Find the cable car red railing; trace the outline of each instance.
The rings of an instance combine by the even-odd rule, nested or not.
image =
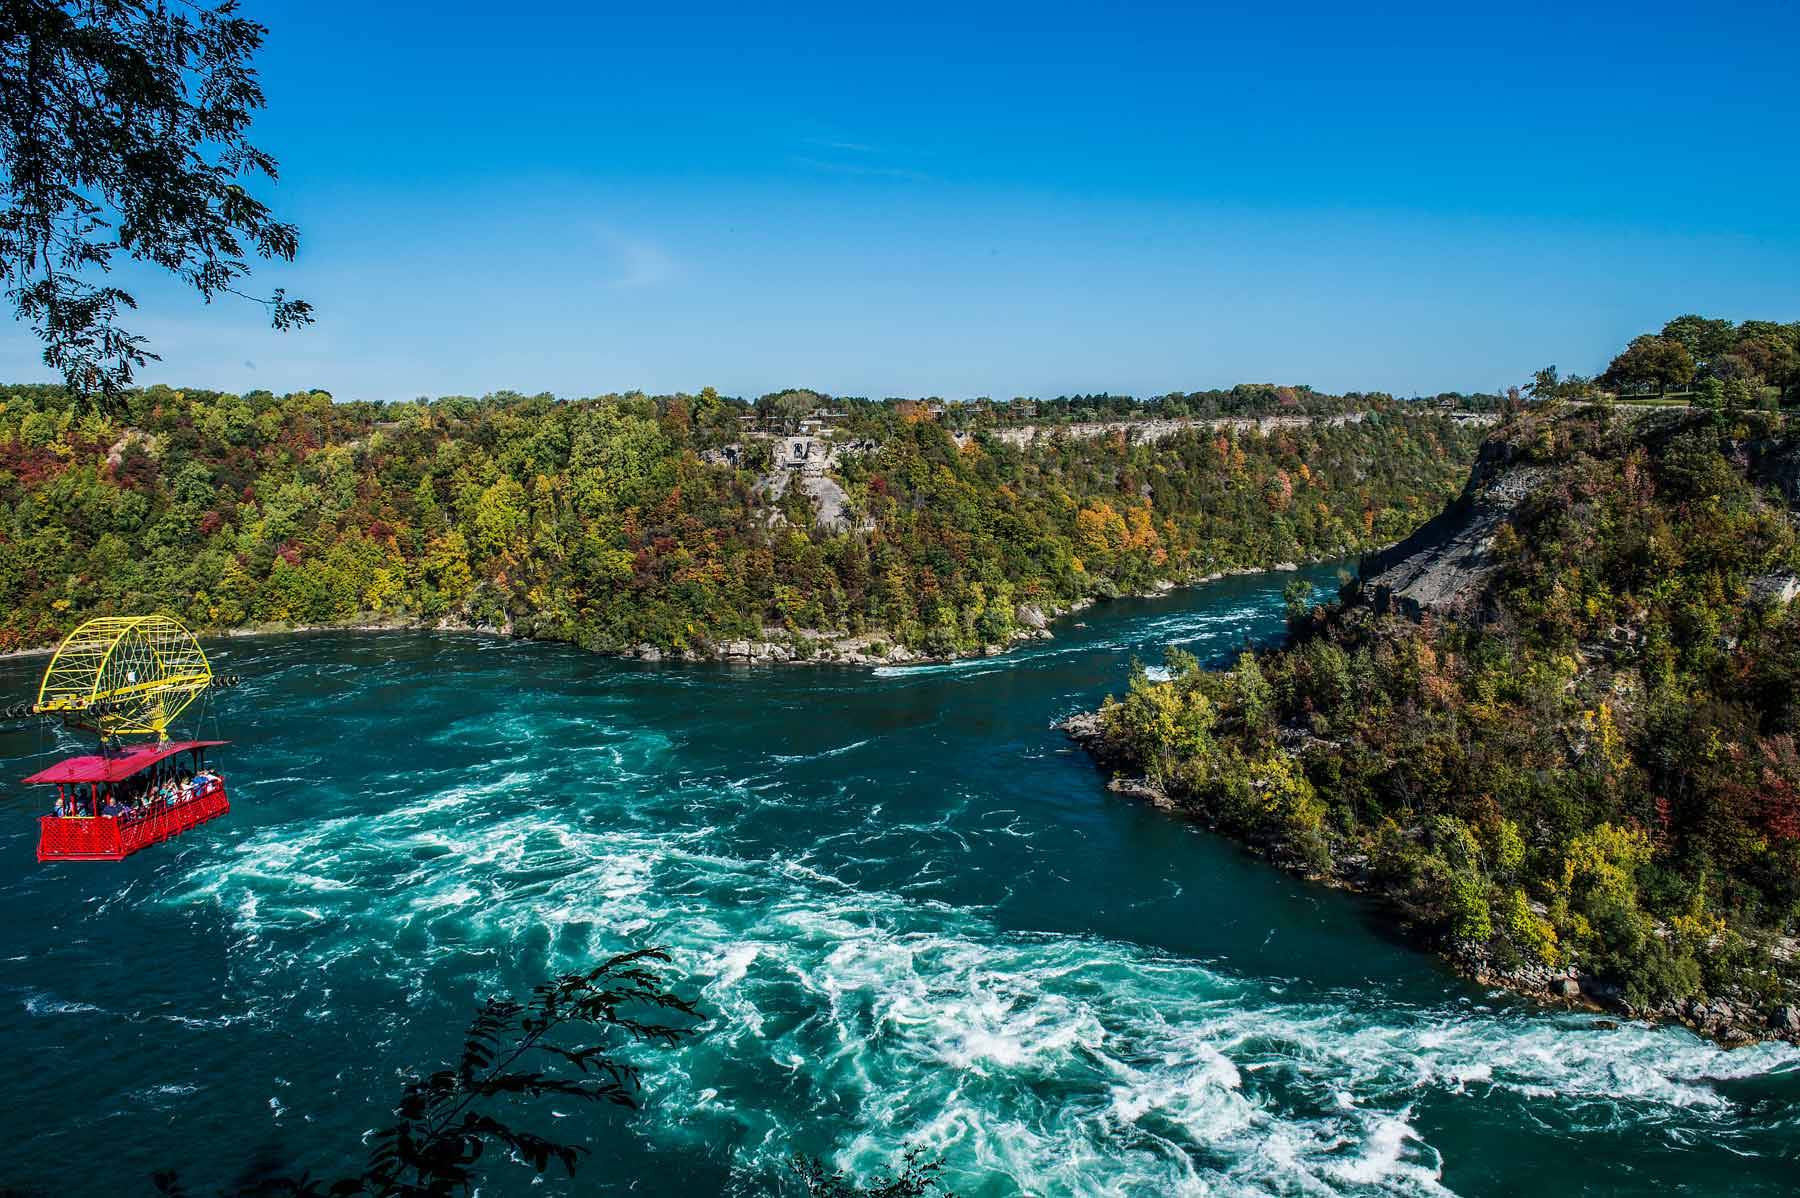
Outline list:
[[[228,742],[214,740],[152,743],[130,747],[114,755],[91,755],[65,759],[24,780],[26,784],[57,786],[57,814],[41,816],[37,860],[119,860],[146,847],[168,840],[230,811],[223,777],[205,767],[205,750]]]

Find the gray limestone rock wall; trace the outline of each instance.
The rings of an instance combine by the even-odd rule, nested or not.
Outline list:
[[[1087,440],[1122,432],[1139,442],[1158,442],[1190,429],[1228,429],[1236,431],[1256,431],[1265,433],[1283,428],[1298,428],[1316,425],[1332,426],[1359,423],[1364,419],[1365,413],[1353,412],[1329,416],[1272,416],[1257,418],[1174,418],[1143,420],[1091,421],[1057,425],[1028,424],[994,429],[989,435],[1000,441],[1020,447],[1028,446],[1038,436],[1053,436],[1060,433],[1072,439]]]
[[[1521,502],[1549,476],[1546,467],[1516,463],[1507,444],[1491,440],[1485,444],[1462,494],[1445,510],[1396,545],[1364,558],[1361,570],[1365,595],[1380,610],[1394,610],[1414,617],[1427,613],[1473,613],[1499,565],[1492,552],[1495,534]]]

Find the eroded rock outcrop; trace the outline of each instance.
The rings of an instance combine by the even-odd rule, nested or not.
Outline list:
[[[1416,616],[1424,613],[1470,615],[1479,607],[1482,594],[1499,567],[1494,551],[1495,536],[1517,507],[1548,477],[1548,467],[1518,461],[1511,446],[1498,438],[1485,443],[1466,487],[1455,502],[1404,540],[1364,559],[1361,569],[1365,593],[1378,609]]]
[[[1763,485],[1773,487],[1780,491],[1791,507],[1800,508],[1800,446],[1784,439],[1770,438],[1754,442],[1746,446],[1750,476]]]

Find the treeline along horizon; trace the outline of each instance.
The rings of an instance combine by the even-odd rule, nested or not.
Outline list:
[[[1138,402],[1103,396],[1016,405],[838,401],[800,390],[745,403],[717,396],[624,394],[569,401],[507,393],[395,404],[336,402],[326,393],[238,394],[154,386],[130,394],[123,414],[91,411],[53,385],[0,386],[0,650],[45,645],[92,615],[168,610],[202,629],[392,618],[512,628],[517,633],[611,652],[642,644],[688,652],[781,627],[879,635],[920,652],[949,654],[1007,640],[1021,603],[1057,606],[1220,570],[1355,554],[1395,540],[1438,510],[1459,489],[1482,433],[1440,408],[1374,396],[1328,396],[1302,388],[1247,387]],[[834,436],[869,448],[843,455],[831,473],[846,495],[841,518],[822,525],[814,497],[770,461],[773,443],[745,429],[790,429],[822,403],[837,413]],[[1359,419],[1258,430],[1198,427],[1146,444],[1126,432],[1086,439],[1055,435],[1053,425],[1077,419],[1349,414]],[[1047,431],[1027,447],[1007,444],[983,431],[1028,417]]]

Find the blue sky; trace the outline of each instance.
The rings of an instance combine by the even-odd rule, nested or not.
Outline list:
[[[303,233],[301,259],[257,275],[315,302],[319,323],[297,334],[270,334],[253,306],[200,301],[132,271],[144,330],[164,359],[144,379],[232,389],[325,387],[340,397],[390,399],[506,388],[574,395],[635,388],[756,394],[788,385],[867,395],[1002,396],[1108,390],[1147,394],[1261,380],[1407,393],[1502,388],[1547,363],[1591,373],[1628,337],[1680,312],[1800,320],[1800,90],[1794,87],[1800,6],[1782,5],[1128,5],[826,6],[245,2],[269,29],[260,142],[283,162],[281,184],[262,191]],[[28,329],[0,326],[0,378],[43,378]]]

